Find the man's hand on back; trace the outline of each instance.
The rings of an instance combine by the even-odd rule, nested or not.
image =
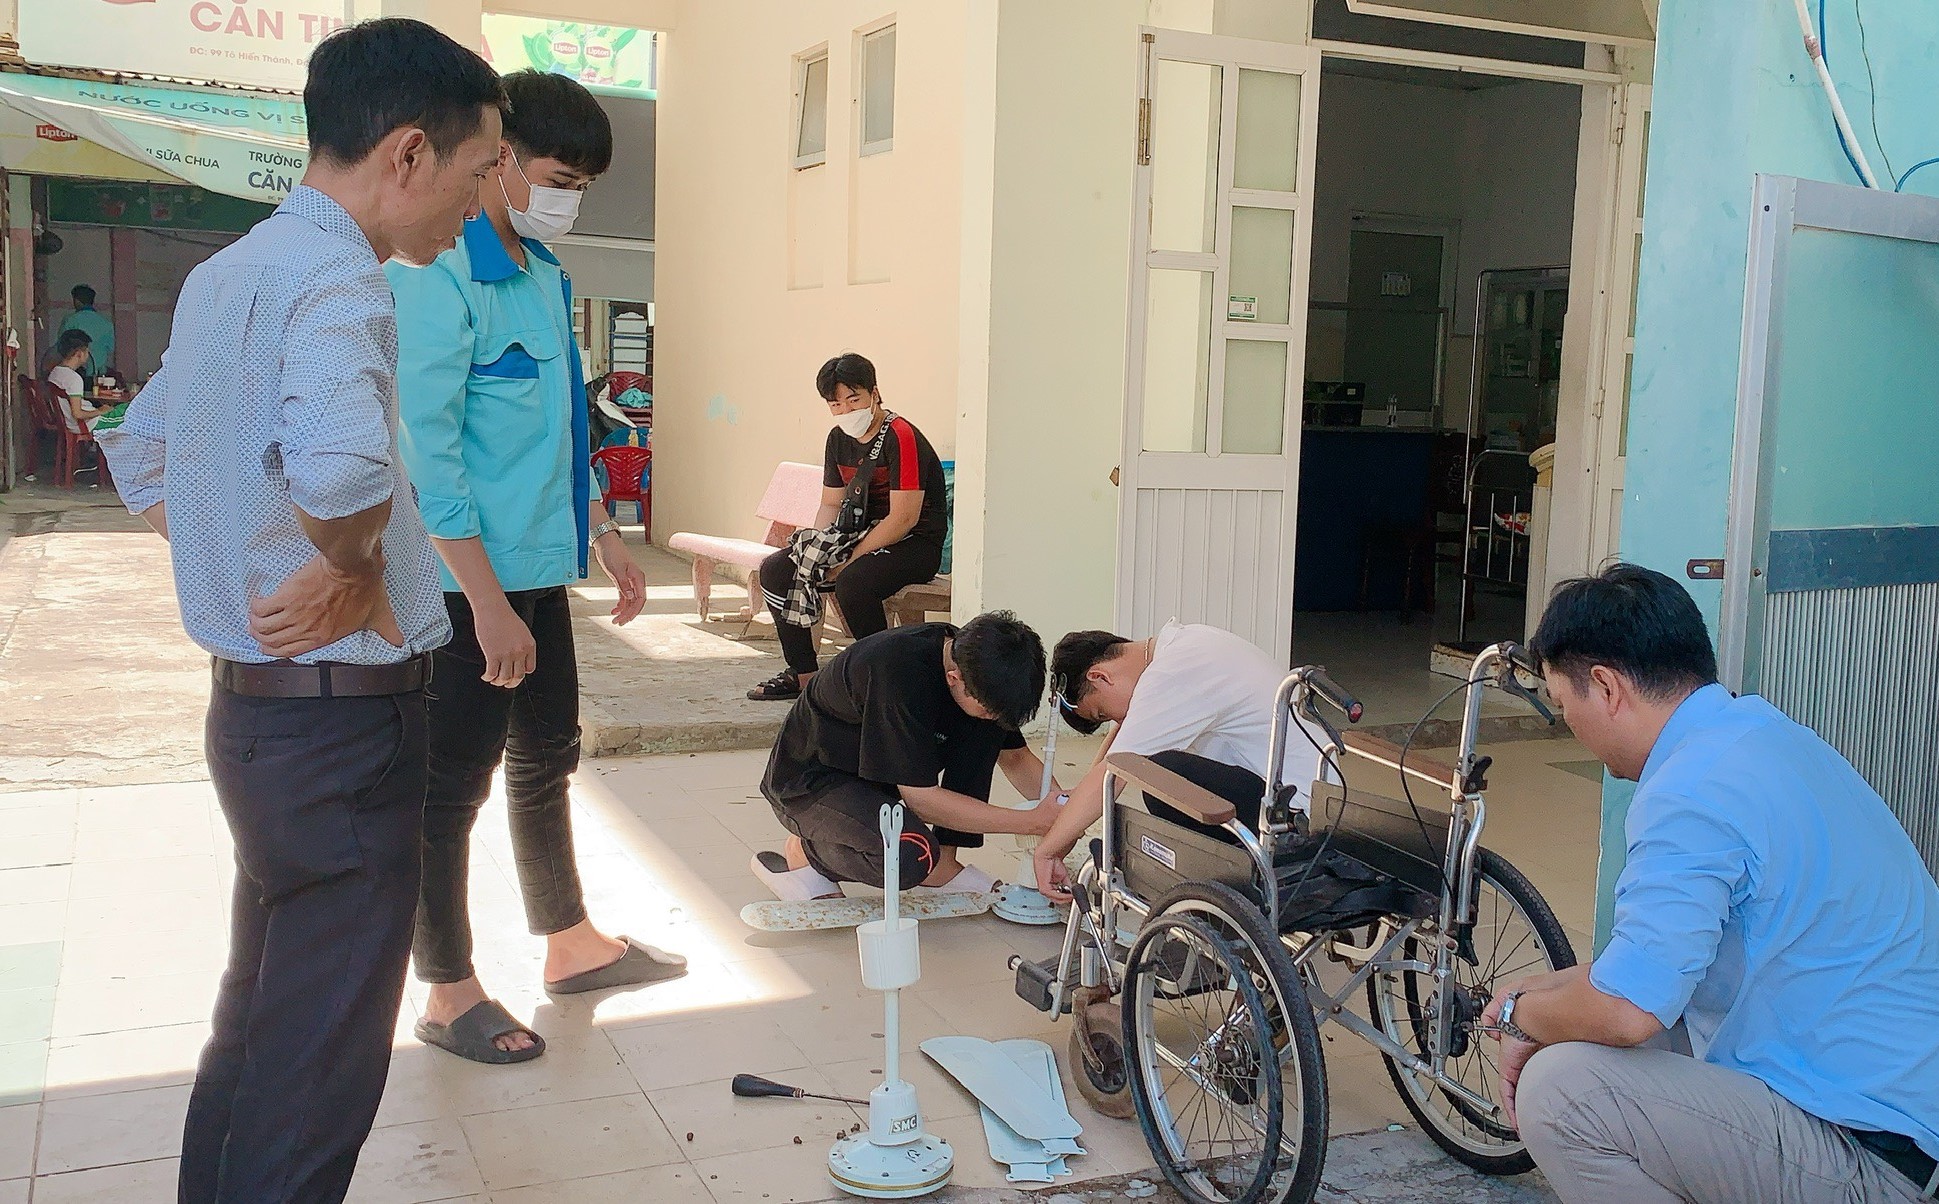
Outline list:
[[[347,574],[319,553],[288,579],[276,592],[251,602],[250,630],[266,655],[286,660],[325,647],[361,630],[372,630],[391,645],[401,648],[405,642],[383,586],[383,559],[379,556],[369,573]]]

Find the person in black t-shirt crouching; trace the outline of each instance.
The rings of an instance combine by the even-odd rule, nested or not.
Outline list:
[[[885,600],[907,586],[929,582],[939,571],[949,520],[942,463],[924,435],[908,420],[884,411],[874,364],[859,354],[847,353],[826,362],[817,373],[816,388],[835,420],[825,445],[823,498],[816,525],[825,528],[836,519],[844,494],[887,423],[883,450],[867,484],[866,517],[870,527],[845,562],[830,572],[834,597],[850,633],[858,640],[886,629]],[[773,614],[787,668],[747,693],[753,700],[790,700],[798,697],[817,668],[816,629],[787,623],[782,610],[797,567],[785,547],[770,555],[759,568],[758,581]]]
[[[959,891],[992,890],[992,877],[958,859],[958,849],[981,846],[984,833],[1043,835],[1057,816],[1057,786],[1033,808],[1010,809],[987,802],[996,767],[1028,799],[1041,787],[1043,766],[1017,730],[1037,711],[1045,682],[1045,653],[1038,635],[1009,612],[991,612],[961,627],[938,623],[895,628],[839,652],[793,707],[775,744],[761,787],[789,836],[784,852],[757,852],[750,867],[780,898],[797,900],[839,895],[843,880],[882,886],[885,860],[878,816],[884,802],[906,803],[899,880],[906,885]]]

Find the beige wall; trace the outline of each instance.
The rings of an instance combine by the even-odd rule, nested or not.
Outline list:
[[[958,475],[956,612],[959,618],[993,607],[1014,608],[1050,642],[1069,629],[1113,626],[1119,494],[1109,479],[1121,453],[1140,25],[1295,41],[1305,36],[1305,5],[1262,0],[1001,0],[993,19],[995,121],[987,145],[970,147],[966,191],[981,188],[979,170],[989,171],[990,233],[966,228],[962,454]],[[987,255],[988,282],[971,265]]]
[[[756,537],[762,532],[752,512],[775,465],[782,460],[819,461],[830,420],[811,383],[816,368],[832,354],[855,349],[877,362],[886,404],[919,425],[945,460],[956,451],[966,1],[926,0],[898,14],[894,150],[857,161],[852,99],[856,72],[854,32],[896,12],[878,0],[762,0],[757,4],[688,0],[663,46],[657,181],[655,515],[660,539],[681,529]],[[792,169],[793,57],[825,42],[831,52],[828,161],[804,172]]]
[[[900,13],[896,149],[887,157],[857,161],[848,119],[831,121],[827,167],[791,171],[792,56],[826,41],[832,50],[832,97],[847,99],[853,78],[852,31],[891,13],[847,0],[759,0],[763,20],[706,0],[682,0],[664,47],[658,191],[656,529],[758,535],[751,509],[777,460],[816,460],[828,425],[808,380],[824,356],[852,347],[878,360],[886,398],[957,460],[955,608],[958,619],[995,607],[1015,608],[1050,641],[1070,628],[1112,625],[1119,497],[1108,477],[1120,458],[1140,23],[1294,42],[1306,36],[1306,7],[1277,0],[938,0]],[[1446,142],[1465,145],[1458,124]]]
[[[985,226],[965,231],[964,263],[987,263],[987,281],[966,267],[963,416],[957,509],[958,617],[995,607],[1014,608],[1050,642],[1070,628],[1111,626],[1118,494],[1108,477],[1118,460],[1123,387],[1139,26],[1144,4],[1067,0],[1004,0],[995,11],[993,76],[985,53],[984,89],[995,95],[994,123],[967,157],[991,182],[965,181],[992,198]]]

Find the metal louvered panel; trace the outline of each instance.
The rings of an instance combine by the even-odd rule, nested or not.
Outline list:
[[[1815,730],[1846,757],[1897,814],[1932,871],[1939,876],[1939,583],[1773,593],[1765,600],[1763,658],[1759,692],[1793,719]]]

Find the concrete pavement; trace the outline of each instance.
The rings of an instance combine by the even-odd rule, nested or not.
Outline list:
[[[101,491],[32,487],[0,496],[0,792],[63,786],[103,786],[192,780],[202,776],[201,724],[208,688],[208,659],[181,631],[167,545]],[[616,628],[608,617],[615,593],[599,575],[574,589],[585,748],[589,756],[766,748],[779,728],[786,706],[745,700],[745,689],[776,671],[778,647],[759,624],[742,640],[740,621],[701,623],[693,609],[686,562],[640,542],[635,528],[626,533],[649,578],[648,610],[630,626]],[[722,607],[732,610],[745,595],[725,584],[716,590]]]

